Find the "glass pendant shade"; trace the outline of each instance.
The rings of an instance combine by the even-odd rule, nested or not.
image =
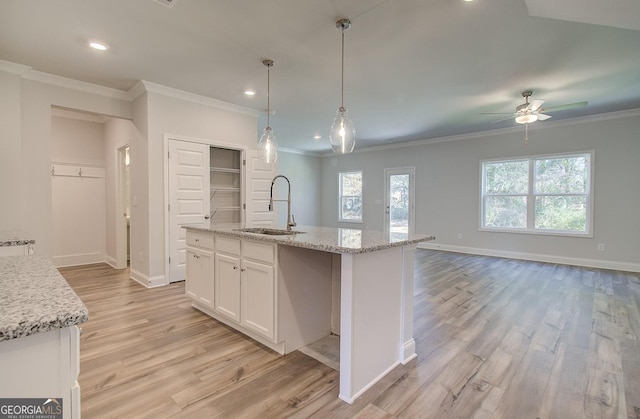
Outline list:
[[[259,158],[263,161],[267,163],[274,163],[277,161],[278,155],[277,151],[278,147],[277,142],[275,136],[271,127],[267,126],[264,130],[263,133],[258,142]]]
[[[263,59],[263,64],[267,69],[267,125],[262,134],[258,142],[258,152],[259,159],[268,164],[275,163],[278,157],[278,147],[274,132],[270,126],[270,117],[271,113],[270,102],[270,69],[275,63],[269,59]]]
[[[351,119],[349,118],[348,111],[345,107],[340,107],[337,112],[332,124],[330,134],[330,142],[333,152],[342,154],[351,153],[354,149],[356,137],[355,127]]]

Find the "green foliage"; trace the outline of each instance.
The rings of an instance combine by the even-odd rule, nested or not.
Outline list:
[[[533,160],[534,173],[531,177],[529,173],[530,160],[524,160],[484,163],[484,179],[483,203],[484,207],[484,226],[500,228],[526,228],[528,218],[533,217],[532,223],[536,230],[546,230],[576,232],[583,232],[587,230],[587,209],[589,193],[589,173],[590,159],[588,155],[579,155],[537,159]],[[527,199],[534,199],[534,214],[527,214]],[[529,194],[530,177],[533,184],[533,195]]]

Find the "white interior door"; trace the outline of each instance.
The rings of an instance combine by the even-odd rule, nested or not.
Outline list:
[[[175,282],[185,279],[186,252],[186,231],[181,226],[209,227],[210,211],[210,205],[209,192],[210,188],[209,167],[209,145],[177,140],[169,140],[168,188],[169,192],[169,246],[170,250],[169,277],[169,282]]]
[[[394,235],[404,235],[414,232],[415,206],[414,202],[415,178],[415,167],[407,167],[405,168],[397,168],[385,169],[385,232]]]
[[[266,163],[259,158],[257,150],[247,150],[246,159],[246,206],[245,222],[246,226],[259,227],[271,226],[275,225],[276,215],[276,211],[270,212],[268,209],[271,184],[272,180],[277,173],[277,166],[273,163]]]

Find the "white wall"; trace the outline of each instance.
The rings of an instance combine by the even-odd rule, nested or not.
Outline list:
[[[18,179],[24,174],[21,162],[21,126],[20,122],[21,102],[21,80],[19,75],[0,71],[0,121],[0,196],[2,200],[0,207],[0,231],[7,230],[18,230],[23,229],[21,221],[21,185]]]
[[[291,183],[291,211],[298,225],[321,225],[320,215],[321,179],[320,175],[321,167],[321,157],[289,152],[280,150],[278,154],[278,173],[287,177]],[[286,203],[278,203],[278,218],[275,226],[286,227]],[[286,182],[278,181],[277,199],[286,199]]]
[[[20,116],[22,159],[19,179],[21,194],[21,200],[18,206],[21,215],[19,229],[30,232],[36,241],[35,252],[51,256],[52,204],[50,166],[51,158],[51,137],[52,106],[56,106],[127,118],[131,116],[131,102],[117,97],[112,90],[96,87],[91,91],[85,91],[41,81],[42,73],[28,73],[20,79],[21,95],[21,112]],[[0,177],[9,176],[15,178],[15,173],[6,171],[5,167],[0,167]],[[52,77],[53,82],[59,82],[62,78]],[[31,76],[39,80],[26,78]],[[62,79],[65,85],[68,79]]]
[[[103,262],[105,254],[105,177],[51,176],[52,200],[52,245],[51,256],[55,266],[67,266]],[[103,123],[90,120],[81,120],[53,115],[51,123],[51,161],[57,163],[68,163],[83,167],[105,167]]]
[[[383,170],[389,167],[416,166],[416,232],[436,235],[435,245],[446,249],[553,261],[634,270],[640,269],[640,192],[636,184],[640,178],[640,111],[599,116],[578,121],[535,124],[529,130],[529,145],[524,146],[524,129],[478,136],[467,136],[457,140],[358,152],[351,155],[325,157],[322,161],[322,224],[329,226],[352,226],[380,230],[383,226],[383,206],[374,204],[376,200],[383,200]],[[480,163],[482,159],[515,157],[587,150],[595,150],[594,221],[594,238],[576,238],[526,234],[480,232],[479,227],[479,209]],[[337,222],[337,173],[342,170],[363,169],[364,225],[351,225]],[[604,243],[606,252],[597,251],[597,243]]]
[[[104,125],[104,163],[106,175],[105,181],[106,199],[106,233],[105,256],[108,263],[116,267],[118,258],[117,251],[117,240],[122,232],[116,231],[121,225],[116,221],[123,216],[119,208],[120,204],[118,197],[119,192],[118,183],[119,179],[118,174],[118,149],[130,144],[131,139],[135,134],[135,128],[131,121],[117,118],[109,118]]]
[[[145,97],[137,99],[135,107],[142,111],[146,106],[146,137],[141,119],[136,124],[142,132],[142,140],[132,143],[132,157],[146,151],[147,161],[135,161],[136,167],[132,166],[132,219],[137,213],[143,226],[132,223],[132,241],[131,245],[132,259],[132,275],[141,282],[151,286],[164,283],[165,259],[165,227],[164,166],[166,155],[164,148],[164,134],[173,134],[178,136],[212,140],[217,143],[250,148],[255,148],[257,143],[257,114],[225,107],[223,103],[144,83],[148,90]]]

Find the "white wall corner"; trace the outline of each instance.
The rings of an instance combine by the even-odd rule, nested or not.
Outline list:
[[[146,92],[147,90],[143,81],[138,81],[133,87],[129,89],[127,93],[128,97],[128,100],[133,101]]]
[[[161,275],[150,277],[134,269],[130,269],[130,278],[135,281],[139,283],[147,288],[153,288],[167,285],[169,284],[166,279],[165,275]]]

